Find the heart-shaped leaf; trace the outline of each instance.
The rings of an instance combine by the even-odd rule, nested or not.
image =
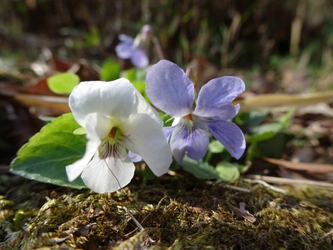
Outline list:
[[[29,179],[52,184],[80,189],[85,187],[81,178],[77,178],[75,181],[71,182],[68,181],[65,169],[66,166],[74,162],[82,157],[85,151],[85,146],[87,141],[84,135],[76,135],[72,132],[80,127],[74,119],[71,113],[69,113],[55,119],[50,123],[44,126],[39,133],[35,135],[18,151],[17,156],[13,161],[11,165],[11,172]]]
[[[75,86],[79,84],[80,80],[80,78],[75,74],[65,72],[67,73],[62,73],[54,75],[48,78],[47,79],[47,84],[51,91],[57,94],[70,94]]]

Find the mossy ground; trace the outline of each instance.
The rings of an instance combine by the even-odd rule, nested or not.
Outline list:
[[[26,187],[30,182],[11,190],[7,195],[0,200],[1,211],[0,234],[1,249],[140,249],[322,249],[333,249],[332,234],[327,234],[333,229],[333,192],[325,190],[306,187],[283,187],[288,194],[278,193],[259,184],[250,184],[240,180],[232,185],[249,189],[250,192],[237,191],[221,183],[200,181],[188,175],[177,175],[167,176],[143,183],[139,180],[134,180],[127,188],[112,194],[96,194],[88,191],[54,187],[35,192]],[[246,208],[257,220],[253,223],[237,214],[233,208],[238,207],[241,202],[245,202]],[[145,230],[140,230],[141,225]]]

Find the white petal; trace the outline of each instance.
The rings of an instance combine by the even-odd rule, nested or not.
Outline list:
[[[85,121],[86,121],[85,128],[87,132],[86,136],[88,140],[97,140],[101,141],[107,136],[111,129],[115,124],[113,124],[109,117],[107,117],[104,115],[97,113],[91,113],[86,116]]]
[[[81,174],[83,170],[87,165],[97,150],[100,142],[98,141],[88,141],[86,145],[86,150],[84,155],[83,158],[82,158],[70,165],[66,166],[66,171],[69,181],[73,181],[74,180]]]
[[[146,114],[134,114],[125,122],[125,129],[124,133],[125,137],[125,146],[134,153],[141,155],[144,160],[148,165],[155,175],[160,176],[164,174],[168,171],[169,167],[172,162],[172,153],[169,145],[166,140],[159,123],[158,123],[150,116]]]
[[[104,159],[99,159],[99,154],[97,151],[91,162],[84,168],[81,176],[86,186],[95,192],[99,193],[114,192],[120,189],[125,186],[130,182],[133,177],[135,168],[134,165],[128,156],[124,147],[118,147],[118,150],[116,154],[111,154],[108,158]]]
[[[135,89],[135,93],[136,97],[135,102],[136,108],[136,112],[139,113],[143,113],[147,114],[152,117],[155,121],[159,123],[162,128],[164,124],[157,111],[149,104],[147,102],[137,89]]]
[[[69,97],[69,105],[75,119],[84,129],[86,124],[86,116],[91,113],[99,113],[103,115],[116,117],[119,120],[125,120],[132,113],[136,110],[136,93],[135,88],[126,78],[122,78],[108,82],[98,81],[81,82],[78,86],[76,86]]]

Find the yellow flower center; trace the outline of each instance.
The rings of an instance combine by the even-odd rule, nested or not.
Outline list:
[[[185,116],[186,119],[190,121],[194,121],[193,120],[192,114],[189,114]]]
[[[116,135],[118,128],[116,127],[112,127],[112,128],[108,135],[109,138],[114,139],[114,138]]]
[[[122,142],[123,136],[124,136],[122,132],[118,127],[114,126],[115,127],[112,127],[108,135],[102,141],[98,148],[99,154],[100,159],[105,159],[110,156],[119,157],[119,153],[121,148],[123,147]]]

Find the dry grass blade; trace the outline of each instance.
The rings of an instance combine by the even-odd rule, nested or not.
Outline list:
[[[323,102],[328,103],[333,101],[333,91],[328,91],[312,94],[294,94],[296,95],[288,94],[264,94],[251,97],[246,99],[240,100],[235,101],[234,104],[240,104],[242,112],[247,112],[255,110],[270,110],[274,108],[287,107],[300,107]]]
[[[41,107],[53,109],[62,112],[70,112],[70,109],[68,105],[68,98],[66,97],[49,96],[31,95],[23,94],[19,94],[14,96],[14,99],[18,101],[24,105],[27,106]]]

